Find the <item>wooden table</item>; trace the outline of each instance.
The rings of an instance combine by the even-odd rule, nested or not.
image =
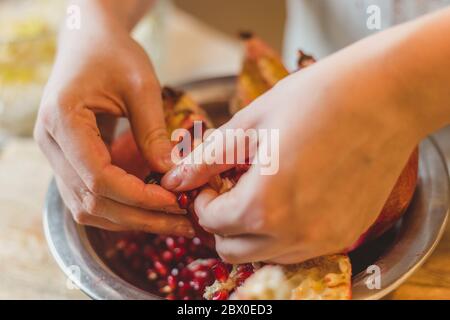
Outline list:
[[[51,176],[51,170],[35,144],[31,139],[13,139],[0,155],[0,299],[86,299],[85,295],[77,290],[72,290],[67,285],[67,279],[61,272],[48,251],[43,232],[42,223],[42,210],[46,189]],[[440,244],[433,254],[421,268],[404,284],[388,297],[388,299],[450,299],[450,224]],[[448,144],[450,152],[450,138]]]

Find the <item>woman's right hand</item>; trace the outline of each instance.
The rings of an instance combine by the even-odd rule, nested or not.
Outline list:
[[[130,122],[134,138],[151,171],[165,173],[172,165],[170,158],[171,147],[165,126],[160,87],[149,58],[141,46],[132,39],[126,27],[120,25],[118,21],[104,17],[93,19],[84,16],[82,30],[63,30],[54,69],[45,90],[35,130],[35,138],[53,168],[62,198],[76,221],[82,224],[115,231],[134,230],[191,237],[194,233],[191,224],[179,207],[174,194],[156,185],[146,185],[139,178],[128,173],[112,163],[109,145],[115,126],[115,119],[126,116]]]

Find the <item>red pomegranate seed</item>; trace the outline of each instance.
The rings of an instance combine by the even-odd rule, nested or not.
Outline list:
[[[189,264],[195,261],[194,258],[190,257],[187,257],[186,259],[186,263]]]
[[[175,276],[171,275],[169,275],[167,279],[168,286],[173,289],[176,289],[177,285],[177,280]]]
[[[175,243],[176,245],[174,238],[170,237],[168,237],[167,239],[166,237],[165,243],[166,241],[166,245],[169,249],[173,250],[175,247]]]
[[[188,209],[190,203],[188,195],[185,193],[180,193],[178,196],[177,201],[178,199],[178,203],[181,209]]]
[[[227,281],[229,276],[229,272],[225,264],[221,262],[219,262],[213,267],[213,271],[216,279],[217,280],[220,282],[225,282]]]
[[[174,252],[176,260],[178,260],[178,261],[185,257],[187,253],[186,249],[182,247],[178,247],[174,249]]]
[[[178,244],[183,246],[186,245],[187,241],[188,240],[184,237],[179,237],[178,236],[177,241]]]
[[[121,240],[117,241],[116,245],[116,249],[119,250],[124,250],[126,247],[128,243],[129,242],[125,239],[119,239]]]
[[[191,288],[189,284],[182,281],[181,280],[178,284],[178,291],[180,296],[184,296],[188,295],[189,292]]]
[[[166,250],[162,254],[162,260],[166,262],[171,262],[173,260],[174,256],[175,255],[171,252]]]
[[[166,276],[168,272],[166,266],[164,266],[161,262],[157,261],[155,261],[154,264],[155,269],[159,275],[164,276]]]
[[[237,266],[237,271],[239,272],[244,271],[253,272],[254,270],[254,268],[252,264],[248,263],[246,264],[242,264]]]
[[[181,268],[181,278],[185,280],[188,279],[190,279],[192,275],[191,271],[187,268],[183,268],[182,270]]]
[[[139,249],[137,244],[133,242],[131,242],[125,247],[123,252],[125,257],[128,258],[138,253]]]
[[[213,295],[212,300],[227,300],[229,296],[229,293],[227,291],[223,290],[217,292]]]
[[[251,271],[240,271],[236,276],[237,280],[236,281],[237,286],[240,286],[255,272]]]

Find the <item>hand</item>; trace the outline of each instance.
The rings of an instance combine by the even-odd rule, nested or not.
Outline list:
[[[221,195],[209,188],[202,191],[195,201],[195,209],[202,227],[215,234],[217,251],[223,259],[231,263],[263,261],[286,264],[300,262],[314,257],[342,252],[351,246],[375,221],[413,150],[423,135],[424,124],[401,107],[388,73],[366,59],[362,59],[357,63],[350,58],[356,52],[344,52],[289,77],[238,114],[220,130],[233,129],[279,129],[279,170],[275,175],[261,176],[261,164],[255,163],[232,190]],[[213,176],[229,169],[232,165],[207,165],[205,160],[203,164],[191,165],[184,162],[163,178],[163,186],[174,191],[190,190],[203,185]],[[214,150],[222,150],[218,158],[234,149],[227,140],[224,149],[219,143]],[[259,141],[259,149],[266,143],[268,139]],[[211,160],[209,155],[203,154],[200,159]],[[197,148],[193,153],[199,153],[201,149]]]
[[[162,106],[160,87],[149,59],[144,51],[129,35],[126,29],[103,24],[89,27],[85,25],[80,31],[66,31],[61,40],[60,47],[53,72],[45,90],[35,130],[35,138],[52,165],[61,195],[76,221],[82,224],[115,231],[128,230],[140,230],[154,233],[193,236],[193,231],[190,223],[178,206],[175,195],[158,186],[144,184],[142,180],[113,164],[109,148],[117,117],[125,117],[129,119],[134,137],[149,169],[164,173],[172,166],[170,159],[171,145],[167,137]]]

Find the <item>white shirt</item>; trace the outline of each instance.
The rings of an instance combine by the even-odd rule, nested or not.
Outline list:
[[[319,58],[326,56],[359,40],[374,33],[389,27],[412,19],[450,4],[450,0],[288,0],[288,16],[285,41],[284,60],[290,68],[295,69],[297,50],[301,49]]]

